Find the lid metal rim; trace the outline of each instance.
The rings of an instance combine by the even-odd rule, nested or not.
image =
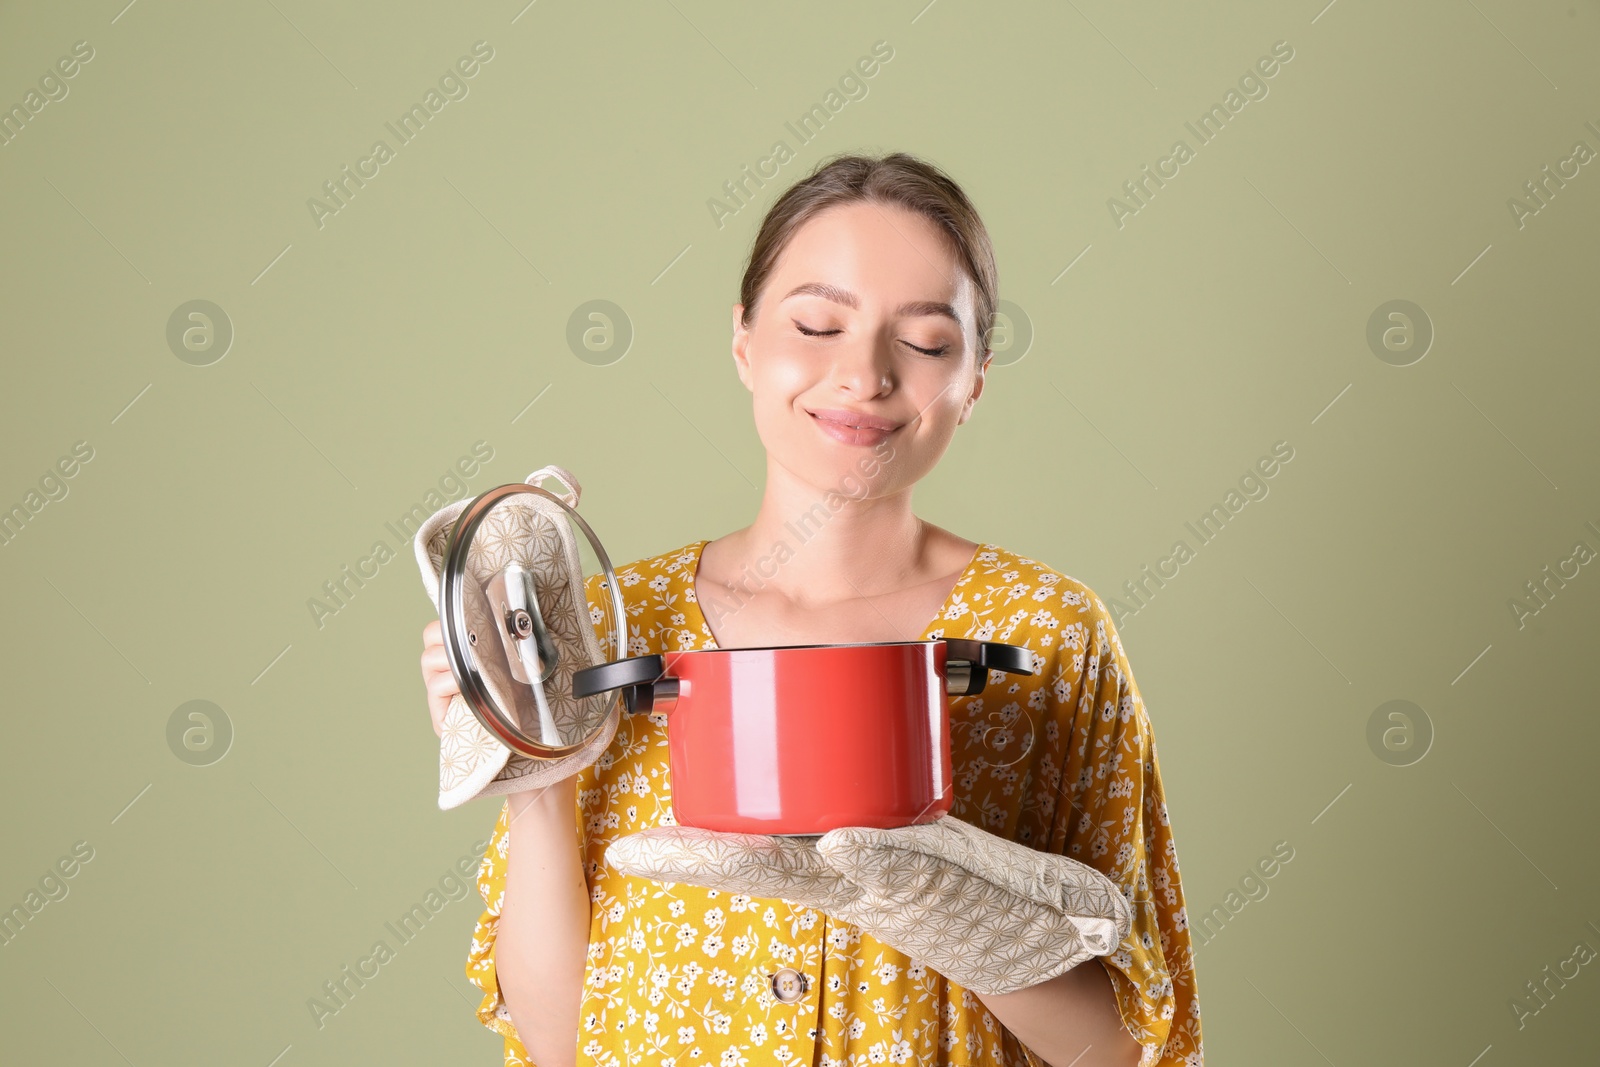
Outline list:
[[[626,617],[613,565],[594,532],[580,514],[555,495],[538,486],[525,483],[510,483],[484,491],[461,513],[453,527],[445,551],[440,605],[447,657],[465,702],[483,727],[508,748],[524,756],[551,760],[575,753],[587,745],[593,734],[572,745],[550,746],[532,740],[502,714],[476,666],[467,655],[469,640],[462,600],[467,549],[477,528],[493,506],[506,497],[523,492],[537,493],[559,504],[585,533],[605,572],[616,623],[617,649],[621,650],[621,628]]]

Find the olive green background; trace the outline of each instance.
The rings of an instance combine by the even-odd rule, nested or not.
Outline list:
[[[474,493],[556,462],[583,480],[583,511],[618,564],[745,525],[756,512],[765,459],[728,354],[729,312],[755,225],[778,191],[836,151],[907,149],[949,169],[985,214],[1014,321],[981,403],[915,501],[931,522],[1041,559],[1110,598],[1157,561],[1280,440],[1294,459],[1121,628],[1156,735],[1190,916],[1229,916],[1197,954],[1205,1036],[1215,1064],[1546,1063],[1583,1055],[1600,980],[1593,964],[1534,1002],[1524,986],[1600,940],[1592,824],[1600,564],[1584,565],[1521,627],[1509,601],[1600,535],[1594,300],[1600,164],[1588,163],[1520,226],[1507,202],[1582,142],[1600,151],[1600,4],[1461,3],[975,4],[955,0],[776,6],[722,3],[204,4],[0,5],[0,105],[10,108],[80,39],[95,55],[0,153],[0,308],[5,354],[0,509],[17,505],[80,440],[94,455],[0,552],[7,700],[0,908],[11,909],[80,840],[95,854],[0,952],[0,1062],[59,1063],[497,1063],[500,1040],[475,1022],[462,969],[478,900],[452,901],[320,1029],[305,1004],[489,833],[497,803],[436,810],[436,752],[416,660],[429,609],[409,547],[387,529],[481,440],[495,455],[467,484]],[[362,156],[478,40],[494,58],[320,227],[306,203]],[[235,333],[224,358],[197,367],[168,346],[168,318],[192,299],[216,303]],[[221,707],[234,734],[223,759],[195,767],[168,746],[168,720],[191,699]],[[1295,53],[1208,145],[1185,130],[1280,40]],[[597,298],[622,308],[634,335],[623,357],[568,347],[568,317]],[[880,41],[894,54],[807,144],[787,129]],[[1418,304],[1435,334],[1424,356],[1368,345],[1368,319],[1392,299]],[[1107,203],[1182,137],[1196,155],[1119,228]],[[795,157],[720,228],[706,202],[783,140]],[[320,626],[307,603],[381,541],[398,554]],[[1227,896],[1281,840],[1295,854],[1246,906]],[[1391,699],[1421,709],[1374,743],[1368,720]]]

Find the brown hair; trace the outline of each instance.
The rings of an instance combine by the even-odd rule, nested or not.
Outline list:
[[[844,153],[822,162],[807,176],[786,190],[767,212],[752,247],[741,284],[742,321],[747,327],[756,311],[757,300],[781,252],[801,225],[820,212],[835,205],[856,202],[895,204],[926,217],[948,236],[975,287],[976,355],[981,364],[995,315],[997,300],[997,271],[990,237],[973,204],[956,182],[937,167],[908,153],[897,152],[880,157]]]

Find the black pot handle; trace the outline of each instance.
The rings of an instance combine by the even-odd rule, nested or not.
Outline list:
[[[572,694],[576,699],[621,688],[626,712],[630,714],[670,709],[678,695],[678,679],[665,676],[665,661],[661,655],[645,655],[596,665],[578,670],[572,674]]]
[[[969,639],[947,638],[946,681],[947,696],[968,696],[982,693],[987,683],[988,670],[995,669],[1014,674],[1030,675],[1034,673],[1032,663],[1033,654],[1028,647],[995,642],[986,642]]]

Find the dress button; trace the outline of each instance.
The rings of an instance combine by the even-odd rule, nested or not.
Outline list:
[[[807,990],[809,982],[805,975],[791,968],[785,967],[776,972],[771,978],[773,991],[777,999],[785,1003],[791,1003],[800,999]]]

